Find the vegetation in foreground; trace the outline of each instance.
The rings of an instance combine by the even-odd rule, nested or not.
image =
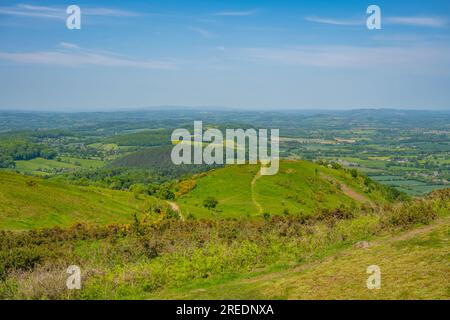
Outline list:
[[[152,298],[177,299],[291,299],[402,299],[450,299],[450,283],[447,277],[450,271],[448,246],[449,240],[450,221],[448,217],[431,223],[427,226],[414,228],[391,236],[376,237],[370,243],[368,248],[349,247],[335,252],[325,258],[284,270],[261,274],[233,280],[222,283],[206,282],[197,288],[188,287],[180,288],[173,288],[154,294]],[[379,265],[381,272],[381,289],[367,290],[366,282],[369,275],[365,272],[370,265]]]
[[[426,199],[419,199],[377,207],[368,207],[356,210],[340,208],[322,211],[312,216],[275,216],[264,219],[188,219],[184,221],[170,216],[155,213],[136,218],[132,224],[104,226],[81,224],[65,229],[57,228],[19,232],[2,231],[0,238],[0,298],[7,299],[94,299],[189,297],[208,298],[222,297],[227,298],[314,298],[434,298],[449,299],[448,264],[445,260],[448,256],[448,225],[450,189],[435,192]],[[361,289],[361,267],[368,262],[377,263],[388,269],[385,278],[386,290],[395,286],[395,291],[382,290],[372,296]],[[76,264],[82,268],[82,290],[66,290],[66,267]],[[429,223],[438,223],[430,232],[413,234],[402,239],[401,233]],[[376,244],[368,253],[351,251],[356,242],[364,240]],[[234,295],[225,289],[222,294],[208,288],[231,288],[242,289]],[[277,278],[281,271],[291,276],[284,278]],[[248,283],[255,278],[255,285],[250,291]],[[311,272],[311,263],[315,263],[319,266]],[[336,263],[330,263],[330,257],[335,257]],[[334,279],[335,283],[328,283],[327,279]],[[410,276],[417,268],[418,274]],[[421,288],[431,282],[432,286]]]

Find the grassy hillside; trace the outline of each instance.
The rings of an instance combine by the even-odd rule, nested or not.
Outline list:
[[[130,225],[110,227],[82,224],[74,228],[55,228],[38,231],[14,232],[0,231],[0,299],[137,299],[192,298],[200,299],[229,298],[261,299],[266,298],[371,298],[375,299],[426,298],[450,299],[448,276],[449,202],[450,188],[433,194],[428,199],[415,199],[411,201],[351,212],[347,215],[324,215],[308,219],[291,216],[275,216],[270,219],[162,219],[157,222],[140,218]],[[83,276],[82,290],[66,290],[67,266],[73,264],[80,266]],[[374,264],[380,266],[382,281],[380,290],[373,291],[366,289],[367,267]],[[368,241],[368,247],[357,246],[361,241]]]
[[[330,168],[309,162],[303,161],[281,161],[279,174],[272,176],[259,176],[259,165],[234,165],[211,171],[206,174],[200,174],[195,178],[196,187],[190,192],[177,200],[184,215],[192,214],[198,217],[218,216],[222,217],[257,216],[266,213],[273,215],[285,214],[308,215],[316,213],[318,209],[336,209],[342,205],[348,207],[357,206],[365,203],[369,205],[373,202],[380,204],[385,203],[390,196],[388,189],[361,176],[354,176],[347,170]],[[204,207],[203,202],[210,197],[215,198],[218,202],[217,208],[210,210]]]
[[[15,173],[0,172],[0,229],[26,229],[59,226],[67,226],[76,222],[109,223],[123,223],[131,221],[133,214],[143,201],[135,199],[132,193],[89,187],[79,187],[32,177],[23,176]]]
[[[450,271],[448,249],[450,232],[450,219],[447,217],[431,225],[398,234],[375,239],[368,248],[357,248],[353,247],[339,251],[332,255],[317,261],[286,270],[266,273],[259,275],[229,281],[219,284],[213,282],[197,284],[197,288],[188,287],[174,289],[159,293],[153,298],[174,299],[281,299],[420,299],[450,299],[450,283],[447,276]],[[366,281],[369,276],[366,272],[367,267],[374,264],[379,266],[381,271],[381,288],[376,290],[367,290]]]

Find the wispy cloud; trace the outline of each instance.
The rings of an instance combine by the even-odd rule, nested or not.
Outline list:
[[[71,67],[88,66],[121,67],[128,67],[146,69],[176,69],[176,64],[172,61],[140,60],[128,58],[110,53],[98,52],[98,51],[81,48],[75,44],[63,42],[59,44],[62,50],[27,52],[0,52],[0,59],[17,63],[49,65]]]
[[[48,6],[40,6],[24,4],[17,4],[19,5],[8,7],[0,7],[0,15],[9,15],[23,17],[43,18],[52,19],[66,19],[67,16],[66,11],[66,7]],[[82,7],[82,15],[93,16],[116,17],[132,17],[141,15],[140,13],[112,8]]]
[[[304,20],[311,22],[317,23],[334,25],[349,26],[363,25],[364,23],[364,19],[358,20],[347,20],[341,19],[323,18],[315,16],[309,16],[304,18],[306,19]]]
[[[139,16],[142,14],[135,12],[122,10],[107,8],[86,8],[81,11],[86,15],[97,16],[119,17],[134,17]]]
[[[258,13],[258,10],[256,9],[252,9],[254,10],[240,11],[226,11],[218,12],[211,14],[214,16],[235,16],[233,17],[242,16],[250,16],[254,15]]]
[[[439,17],[415,17],[411,16],[409,17],[395,16],[393,17],[388,17],[384,20],[389,24],[403,25],[410,26],[426,27],[441,28],[447,26],[448,22],[447,20]]]
[[[41,7],[25,5],[18,5],[14,7],[0,7],[0,15],[9,15],[23,17],[43,18],[58,19],[65,19],[66,15],[65,10],[62,8]]]
[[[77,45],[72,43],[65,42],[62,42],[58,45],[60,45],[60,47],[67,49],[78,49],[81,48]]]
[[[215,36],[214,33],[210,32],[210,31],[203,28],[197,27],[190,27],[188,28],[198,34],[204,38],[211,38]]]
[[[448,20],[443,18],[437,17],[425,17],[403,16],[390,16],[386,17],[382,17],[382,24],[411,26],[440,28],[444,27],[448,25]],[[304,20],[311,22],[323,24],[345,26],[352,26],[365,25],[365,19],[339,19],[323,17],[313,16],[307,16]]]
[[[244,59],[254,61],[271,62],[278,65],[301,66],[326,67],[341,68],[368,68],[384,66],[392,66],[397,67],[404,66],[408,67],[425,66],[435,63],[441,63],[450,64],[450,48],[433,46],[427,47],[369,47],[347,46],[296,46],[284,48],[246,48],[241,50],[240,54]]]

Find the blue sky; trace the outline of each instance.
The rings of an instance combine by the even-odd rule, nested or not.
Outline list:
[[[381,107],[427,109],[450,109],[450,1],[443,0],[379,1],[274,1],[197,0],[131,1],[2,1],[0,5],[0,109],[28,109],[70,111],[81,110],[109,110],[155,106],[189,106],[240,107],[260,109],[287,108],[317,109]],[[381,7],[382,30],[366,29],[366,9],[371,3]],[[81,9],[81,30],[67,30],[66,25],[66,7],[76,3]]]

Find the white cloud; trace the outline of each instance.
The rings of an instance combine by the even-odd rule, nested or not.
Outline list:
[[[343,20],[328,18],[324,18],[313,16],[309,16],[304,19],[310,22],[314,22],[317,23],[334,25],[351,26],[361,25],[365,24],[363,19],[359,20]]]
[[[147,69],[176,69],[176,64],[172,61],[140,60],[132,59],[112,54],[107,54],[81,48],[75,44],[62,42],[60,46],[66,50],[59,51],[48,51],[26,52],[15,53],[7,52],[0,52],[0,59],[17,63],[53,65],[57,66],[74,67],[93,65],[91,66],[117,67],[127,67]]]
[[[436,17],[412,17],[414,16],[406,17],[397,16],[393,17],[389,17],[385,18],[385,21],[390,24],[403,25],[411,26],[426,27],[431,27],[438,28],[445,27],[448,23],[448,21],[442,18]]]
[[[75,44],[66,42],[62,42],[59,44],[62,48],[69,49],[79,49],[79,46]]]
[[[67,15],[66,11],[66,7],[59,7],[39,6],[24,4],[18,4],[20,5],[9,7],[0,7],[0,15],[7,15],[27,17],[41,18],[56,19],[66,19]],[[94,16],[115,17],[128,17],[139,16],[140,13],[130,11],[108,8],[81,7],[81,11],[82,15]]]
[[[430,27],[439,28],[444,27],[448,25],[448,20],[438,17],[425,17],[403,16],[382,17],[382,24],[386,23],[392,25],[401,25],[423,27]],[[323,17],[311,16],[307,16],[304,20],[311,22],[330,25],[351,26],[365,25],[365,19],[363,18],[359,20],[327,18]]]
[[[189,29],[195,32],[205,38],[210,38],[214,36],[214,33],[211,32],[203,28],[195,27],[189,27]]]
[[[296,47],[278,48],[249,48],[241,49],[238,55],[246,60],[268,62],[274,63],[278,65],[303,66],[345,68],[375,68],[383,66],[396,67],[404,66],[414,68],[418,66],[425,66],[441,63],[450,65],[450,48],[433,46],[427,47],[368,47],[346,46],[294,46]]]
[[[140,16],[141,14],[136,12],[107,8],[82,8],[82,14],[95,16],[99,16],[120,17],[131,17]]]
[[[38,7],[39,9],[32,8],[28,8],[28,6],[23,5],[19,5],[15,7],[0,7],[0,15],[9,15],[23,17],[43,18],[56,19],[65,19],[66,15],[65,10],[61,9],[62,10],[57,10],[52,8],[44,9],[48,7]]]
[[[212,15],[217,16],[250,16],[254,15],[259,11],[255,9],[254,10],[242,11],[225,11],[213,13]]]

